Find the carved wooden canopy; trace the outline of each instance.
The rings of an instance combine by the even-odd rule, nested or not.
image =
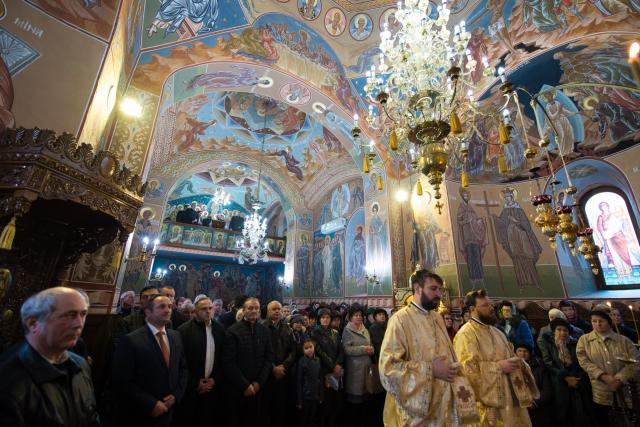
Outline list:
[[[90,144],[78,144],[71,134],[65,133],[59,136],[49,130],[19,128],[6,130],[0,141],[0,218],[26,214],[34,201],[39,199],[72,201],[111,216],[121,224],[121,229],[127,234],[133,231],[138,211],[142,205],[146,186],[138,175],[133,174],[112,154],[106,151],[98,151],[95,155]]]

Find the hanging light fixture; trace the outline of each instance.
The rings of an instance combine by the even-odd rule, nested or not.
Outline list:
[[[215,213],[218,213],[222,207],[228,204],[230,200],[230,194],[225,191],[222,187],[217,187],[213,195],[212,202],[213,208],[215,211]]]
[[[259,261],[266,261],[269,249],[268,244],[265,240],[267,225],[267,219],[262,217],[259,212],[262,207],[262,203],[260,200],[260,193],[262,169],[262,165],[264,154],[264,146],[266,133],[262,133],[259,174],[256,195],[252,200],[252,208],[253,212],[245,221],[242,231],[242,238],[238,240],[237,246],[238,252],[238,260],[239,264],[255,264]],[[266,129],[268,113],[274,104],[272,100],[267,100],[265,107],[263,129]]]

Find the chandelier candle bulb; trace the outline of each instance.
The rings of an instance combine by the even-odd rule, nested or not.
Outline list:
[[[630,65],[632,72],[633,76],[637,86],[640,87],[640,42],[635,42],[630,45],[629,51],[629,57],[628,61]]]
[[[462,126],[459,118],[456,112],[452,111],[450,116],[450,120],[451,132],[455,135],[459,135],[463,133]]]
[[[469,185],[468,173],[465,171],[464,170],[461,174],[461,185],[463,188],[467,188]]]
[[[508,166],[504,154],[500,154],[498,158],[498,169],[500,174],[507,174],[509,170],[508,171]]]
[[[508,125],[503,122],[501,122],[499,126],[499,140],[501,144],[505,145],[510,143],[510,130]]]
[[[423,191],[421,183],[422,182],[418,179],[416,188],[416,192],[418,196],[422,196],[423,195]]]
[[[398,140],[397,135],[395,131],[395,129],[393,129],[390,134],[389,141],[389,148],[393,151],[397,151],[398,149]]]
[[[363,171],[366,175],[367,174],[370,172],[368,158],[366,152],[363,157]]]
[[[378,191],[382,191],[383,189],[383,183],[382,179],[380,175],[378,175],[377,180],[377,189]]]

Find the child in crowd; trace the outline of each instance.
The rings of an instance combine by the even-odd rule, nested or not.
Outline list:
[[[322,397],[322,391],[321,368],[319,360],[315,357],[315,343],[310,339],[305,339],[303,346],[303,356],[298,362],[296,379],[297,381],[297,406],[300,411],[299,424],[302,427],[313,427],[315,423],[317,409]]]

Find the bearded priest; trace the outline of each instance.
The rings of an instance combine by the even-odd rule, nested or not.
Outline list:
[[[465,298],[466,307],[470,310],[471,319],[459,330],[454,339],[454,347],[463,372],[469,380],[477,397],[477,404],[480,415],[480,426],[507,426],[530,427],[531,423],[527,409],[540,395],[529,366],[515,355],[512,345],[501,331],[493,326],[497,320],[493,306],[485,290],[476,290],[468,293]]]
[[[465,425],[479,420],[473,390],[465,377],[461,375],[460,368],[443,320],[437,310],[441,300],[443,281],[441,277],[427,270],[420,270],[413,273],[410,279],[413,290],[413,300],[409,305],[403,308],[390,318],[381,348],[379,360],[379,370],[382,383],[387,392],[384,410],[384,426],[389,427],[405,427],[432,426],[445,427]]]

